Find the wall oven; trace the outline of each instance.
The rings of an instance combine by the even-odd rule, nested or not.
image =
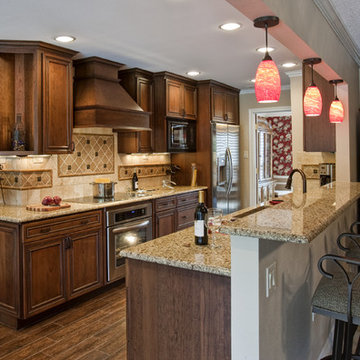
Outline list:
[[[130,246],[136,245],[151,240],[152,238],[152,203],[144,203],[133,206],[125,207],[109,208],[106,212],[107,240],[107,281],[111,282],[125,277],[125,258],[120,256],[120,251]]]
[[[196,122],[191,120],[179,120],[168,118],[167,121],[167,144],[168,152],[172,153],[181,152],[196,152]]]

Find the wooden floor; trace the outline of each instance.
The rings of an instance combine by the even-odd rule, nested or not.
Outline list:
[[[126,360],[126,295],[125,284],[121,285],[84,302],[30,327],[16,331],[0,325],[0,359],[13,360],[26,359],[30,360],[57,359],[79,359],[86,360],[119,359]]]

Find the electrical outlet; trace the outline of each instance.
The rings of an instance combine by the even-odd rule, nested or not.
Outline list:
[[[273,262],[271,265],[266,268],[266,296],[267,298],[274,292],[277,285],[277,278],[276,271],[277,267],[276,262]]]

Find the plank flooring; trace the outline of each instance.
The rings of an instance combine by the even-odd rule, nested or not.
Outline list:
[[[125,284],[121,285],[82,303],[27,328],[16,331],[0,325],[0,360],[46,360],[50,359],[61,360],[101,360],[106,359],[113,360],[117,359],[126,360],[126,293]]]

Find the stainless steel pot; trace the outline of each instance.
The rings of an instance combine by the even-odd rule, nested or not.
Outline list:
[[[93,197],[96,198],[113,198],[115,193],[115,184],[117,184],[117,182],[102,183],[94,183],[96,182],[90,184],[93,185]]]

